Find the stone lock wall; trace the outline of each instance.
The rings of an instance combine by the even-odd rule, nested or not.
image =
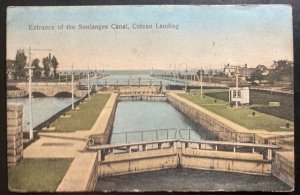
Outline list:
[[[23,158],[23,130],[22,126],[23,108],[23,104],[11,103],[7,105],[7,158],[8,166],[10,166],[14,165]]]
[[[255,134],[247,133],[241,133],[249,130],[244,127],[237,125],[232,122],[225,119],[191,102],[182,98],[175,94],[169,93],[166,94],[168,102],[185,115],[195,123],[202,126],[211,132],[221,140],[226,141],[250,142],[257,142],[256,137],[255,139]],[[238,131],[242,129],[244,130],[242,132]],[[226,123],[223,121],[227,121]]]
[[[278,178],[292,187],[296,186],[295,185],[294,166],[294,161],[290,159],[285,158],[284,156],[277,152],[275,152],[275,157],[272,163],[272,174]],[[293,153],[292,151],[291,153]]]

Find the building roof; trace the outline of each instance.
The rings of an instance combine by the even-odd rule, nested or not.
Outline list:
[[[238,85],[238,87],[249,87],[250,86],[247,81],[244,80],[239,78]],[[236,81],[234,80],[232,81],[227,85],[230,87],[236,87]]]
[[[241,76],[246,76],[247,77],[251,76],[252,72],[254,72],[255,68],[243,68],[239,69],[239,72]]]

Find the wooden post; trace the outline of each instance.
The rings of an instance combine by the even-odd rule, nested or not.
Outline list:
[[[272,160],[272,150],[270,149],[268,149],[268,154],[267,158],[268,160]]]

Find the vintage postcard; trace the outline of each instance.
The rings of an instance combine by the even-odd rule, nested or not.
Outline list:
[[[291,5],[177,5],[119,6],[19,6],[7,8],[7,56],[6,60],[7,94],[7,140],[8,190],[15,192],[82,192],[89,191],[108,192],[183,191],[187,192],[224,191],[294,191],[294,78],[292,14]]]

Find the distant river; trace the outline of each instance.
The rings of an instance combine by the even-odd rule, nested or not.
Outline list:
[[[33,118],[32,116],[33,123],[33,127],[34,127],[43,122],[61,110],[72,104],[72,98],[65,98],[49,97],[45,97],[43,98],[33,98],[32,101],[32,108]],[[29,102],[28,98],[13,98],[11,99],[7,99],[7,103],[22,103],[23,105],[23,131],[29,131]],[[78,100],[75,97],[74,101]]]

